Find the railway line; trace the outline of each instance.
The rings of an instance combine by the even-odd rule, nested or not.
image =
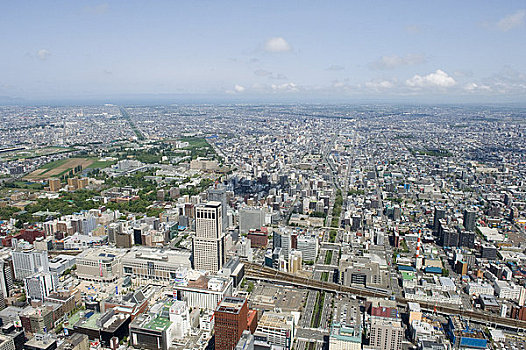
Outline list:
[[[355,287],[345,286],[330,282],[319,281],[297,276],[252,263],[245,263],[245,275],[251,279],[283,283],[316,290],[337,293],[349,294],[354,295],[360,298],[388,298],[392,296],[388,292]],[[522,329],[526,330],[526,321],[502,317],[482,311],[466,310],[455,306],[441,305],[423,302],[418,302],[423,310],[430,312],[435,312],[446,315],[457,314],[465,318],[475,322],[512,329]],[[406,307],[408,300],[401,296],[396,296],[395,299],[400,307]]]

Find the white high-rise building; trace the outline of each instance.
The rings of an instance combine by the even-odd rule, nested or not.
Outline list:
[[[253,258],[253,252],[251,246],[251,241],[245,237],[241,237],[238,243],[237,244],[237,252],[238,256],[242,258],[246,258],[249,262],[252,262]]]
[[[14,288],[13,281],[13,274],[12,259],[11,255],[12,251],[8,247],[0,249],[0,288],[4,298],[9,297],[9,292]]]
[[[274,248],[281,248],[281,251],[285,259],[289,258],[290,251],[292,250],[292,242],[291,231],[288,229],[281,227],[276,232],[275,230],[273,234],[274,236],[273,240],[274,242]]]
[[[26,292],[27,297],[32,300],[37,300],[44,301],[44,298],[48,296],[51,292],[55,291],[58,284],[58,278],[56,274],[47,272],[49,273],[42,273],[31,276],[24,279],[24,285]]]
[[[318,240],[316,236],[301,236],[297,238],[297,250],[302,251],[302,259],[305,261],[315,261],[318,254]]]
[[[225,235],[222,228],[222,204],[219,202],[208,202],[207,204],[196,207],[196,235],[193,241],[193,254],[194,268],[197,270],[203,270],[216,272],[222,268],[226,260],[225,243]]]
[[[25,250],[20,249],[12,252],[12,256],[14,271],[15,279],[21,280],[34,274],[40,272],[49,272],[49,264],[47,251],[38,251],[33,249]]]
[[[188,335],[191,329],[189,311],[188,307],[184,301],[174,301],[170,308],[169,314],[170,320],[172,323],[172,336],[177,339],[181,339]]]

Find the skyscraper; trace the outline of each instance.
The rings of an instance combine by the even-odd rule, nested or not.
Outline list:
[[[463,224],[464,228],[468,231],[473,231],[475,230],[476,222],[476,211],[472,209],[465,209],[464,212],[463,220]]]
[[[0,291],[5,298],[9,297],[10,293],[14,286],[13,282],[14,278],[14,273],[13,263],[11,255],[11,250],[8,248],[3,248],[0,252]]]
[[[27,277],[32,275],[38,272],[49,272],[49,264],[47,251],[39,251],[32,249],[18,249],[12,252],[12,256],[14,271],[15,278],[20,281]]]
[[[223,231],[226,231],[229,225],[228,223],[227,210],[227,202],[226,189],[224,185],[220,184],[217,184],[213,188],[208,189],[208,201],[220,202],[222,207],[222,215]]]
[[[193,241],[193,256],[194,268],[198,270],[205,270],[215,272],[221,269],[225,261],[225,235],[222,229],[222,204],[219,202],[208,202],[207,204],[196,207],[196,235]]]
[[[442,207],[435,207],[434,212],[433,228],[434,232],[438,232],[439,226],[439,220],[445,218],[445,209]]]
[[[282,229],[274,231],[273,235],[273,241],[274,245],[273,248],[281,248],[283,256],[287,259],[289,258],[289,254],[292,248],[292,242],[291,231],[285,229]]]
[[[58,277],[55,273],[51,273],[38,273],[28,277],[24,278],[24,285],[27,297],[33,301],[36,300],[43,302],[45,297],[47,297],[51,292],[55,290],[58,284]]]
[[[234,349],[240,338],[244,330],[247,329],[248,319],[248,307],[246,299],[234,297],[225,297],[217,307],[214,314],[215,322],[215,349],[220,350],[230,350]]]

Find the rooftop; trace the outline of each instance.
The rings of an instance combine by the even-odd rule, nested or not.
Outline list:
[[[258,323],[258,327],[285,328],[292,328],[293,317],[290,313],[285,313],[265,312],[261,318]]]
[[[158,316],[150,320],[151,321],[142,326],[147,329],[157,330],[161,331],[165,330],[169,328],[171,324],[170,320],[166,318]]]
[[[91,316],[84,320],[82,318],[76,326],[82,327],[85,328],[97,330],[101,328],[97,325],[97,321],[101,318],[103,314],[99,313],[93,313]]]
[[[216,312],[230,313],[238,314],[241,310],[243,306],[246,302],[246,299],[242,298],[232,297],[225,297],[218,306],[216,310]]]
[[[361,330],[354,327],[343,326],[338,323],[334,323],[331,327],[330,337],[335,338],[342,341],[350,342],[361,343],[362,339],[362,335]]]

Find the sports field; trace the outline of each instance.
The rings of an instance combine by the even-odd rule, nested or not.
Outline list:
[[[36,181],[42,180],[54,177],[59,177],[66,174],[70,171],[75,169],[79,166],[82,166],[82,169],[91,168],[104,168],[114,163],[110,161],[101,161],[96,158],[67,158],[48,163],[44,165],[40,168],[32,172],[24,177],[25,180]]]

